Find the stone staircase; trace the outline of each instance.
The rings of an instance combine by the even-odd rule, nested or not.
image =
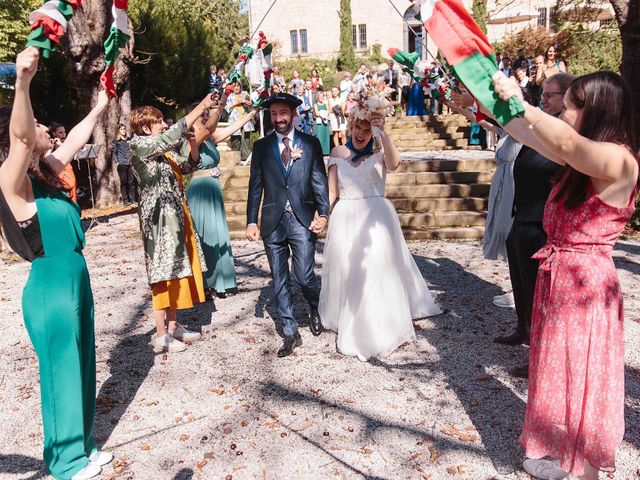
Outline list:
[[[414,240],[443,239],[480,239],[483,235],[490,181],[495,165],[492,152],[426,152],[422,153],[403,154],[403,162],[397,170],[387,176],[386,195],[396,208],[406,238]],[[224,194],[229,228],[232,239],[244,239],[247,190],[249,175],[249,166],[236,166],[226,184]]]
[[[392,117],[386,119],[387,130],[399,151],[404,152],[439,150],[479,149],[479,147],[468,145],[470,128],[468,120],[459,114],[449,115],[413,116],[409,117],[404,116]]]

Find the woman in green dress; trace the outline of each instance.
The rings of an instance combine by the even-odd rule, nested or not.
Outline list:
[[[217,123],[226,103],[226,99],[222,98],[217,109],[210,115],[206,111],[194,125],[196,143],[199,147],[200,161],[199,170],[193,174],[187,193],[187,198],[195,228],[199,236],[207,267],[207,271],[203,273],[205,288],[221,297],[238,289],[221,183],[219,179],[221,171],[218,167],[220,156],[216,144],[226,139],[254,118],[256,111],[254,110],[223,129],[217,129]]]
[[[329,156],[331,149],[330,142],[331,128],[329,122],[329,109],[325,91],[317,91],[317,100],[314,106],[314,115],[316,120],[315,131],[315,135],[319,140],[322,148],[323,156]]]
[[[101,466],[111,462],[112,454],[98,450],[93,434],[96,393],[96,377],[94,326],[94,305],[88,270],[82,252],[85,242],[78,205],[70,199],[57,176],[89,139],[99,118],[109,101],[105,91],[100,92],[95,106],[81,122],[71,130],[66,141],[51,154],[52,142],[45,127],[35,122],[29,94],[29,87],[37,69],[39,51],[31,46],[19,54],[16,60],[17,76],[13,108],[0,108],[0,218],[5,236],[14,250],[33,265],[23,292],[22,305],[25,325],[39,360],[42,417],[44,433],[44,460],[54,479],[81,480],[94,477],[101,472]]]

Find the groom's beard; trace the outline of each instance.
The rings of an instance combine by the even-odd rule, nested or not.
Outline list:
[[[278,134],[279,133],[285,135],[289,133],[291,129],[292,123],[292,121],[281,121],[274,124],[274,128]]]

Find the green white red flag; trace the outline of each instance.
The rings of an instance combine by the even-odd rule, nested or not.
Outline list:
[[[32,12],[29,16],[29,22],[31,26],[31,32],[27,40],[27,46],[32,46],[40,49],[43,58],[49,58],[52,52],[59,49],[61,40],[66,33],[68,24],[74,13],[82,4],[82,0],[45,0],[42,7]],[[126,11],[128,7],[128,0],[114,0],[112,8],[113,22],[111,26],[109,35],[104,44],[105,52],[106,69],[101,76],[101,82],[109,95],[116,96],[116,90],[113,76],[115,68],[115,63],[120,51],[130,39],[129,21]]]
[[[453,69],[455,74],[475,98],[491,111],[494,117],[503,125],[507,124],[511,119],[524,113],[524,108],[518,100],[514,98],[504,101],[498,98],[493,85],[492,76],[499,70],[494,51],[485,35],[466,9],[460,0],[421,0],[420,16],[427,31]]]

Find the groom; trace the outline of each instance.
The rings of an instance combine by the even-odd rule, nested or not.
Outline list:
[[[247,212],[247,224],[246,235],[249,240],[256,241],[262,236],[273,279],[278,314],[283,323],[284,342],[278,353],[278,357],[286,357],[302,344],[297,322],[294,318],[292,296],[289,284],[289,257],[291,253],[294,274],[310,307],[310,329],[313,335],[319,336],[323,328],[317,309],[321,284],[314,272],[315,243],[317,236],[325,228],[329,212],[328,187],[321,146],[317,138],[294,129],[295,113],[302,101],[288,93],[276,93],[264,103],[275,129],[273,133],[255,142],[251,159]],[[257,226],[258,212],[263,194],[264,198],[261,214],[261,226]]]

